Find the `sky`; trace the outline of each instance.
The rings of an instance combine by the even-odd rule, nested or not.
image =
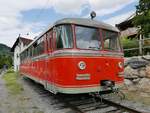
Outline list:
[[[119,23],[125,20],[129,17],[134,13],[136,9],[135,6],[138,4],[139,0],[0,0],[0,42],[9,46],[12,47],[12,46],[20,34],[21,36],[26,37],[33,39],[34,37],[39,35],[45,29],[50,25],[51,25],[56,21],[60,19],[69,17],[82,18],[90,18],[90,15],[89,17],[91,11],[95,11],[97,16],[96,16],[95,20],[102,21],[106,23],[110,24],[114,26]]]

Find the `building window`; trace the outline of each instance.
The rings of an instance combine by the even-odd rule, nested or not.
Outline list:
[[[17,58],[19,58],[19,54],[18,53],[16,54]]]

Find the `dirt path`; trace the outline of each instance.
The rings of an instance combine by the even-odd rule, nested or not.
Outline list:
[[[0,76],[0,113],[68,113],[66,112],[70,113],[69,111],[71,110],[67,109],[57,109],[57,104],[52,105],[52,104],[50,103],[54,101],[49,99],[51,98],[48,98],[40,97],[28,83],[24,79],[20,78],[19,78],[18,82],[20,82],[23,86],[23,90],[20,94],[16,95],[13,95],[9,93],[5,84],[5,82],[2,78],[2,73]]]
[[[6,112],[8,109],[10,104],[8,103],[7,99],[9,96],[5,86],[4,80],[3,82],[2,77],[3,73],[1,74],[0,75],[0,113],[6,113],[4,112],[8,113]]]
[[[9,93],[5,84],[5,82],[2,78],[3,74],[1,74],[0,77],[0,113],[45,113],[43,112],[39,109],[38,108],[30,98],[30,96],[28,95],[26,95],[26,91],[24,90],[21,94],[17,95],[13,95]]]

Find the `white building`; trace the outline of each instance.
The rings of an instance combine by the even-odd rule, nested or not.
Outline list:
[[[19,71],[20,59],[20,52],[33,40],[25,38],[19,36],[15,42],[11,49],[12,52],[14,52],[14,64],[13,62],[14,66],[14,71]]]

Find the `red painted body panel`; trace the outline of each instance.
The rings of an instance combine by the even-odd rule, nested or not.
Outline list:
[[[65,85],[73,85],[78,86],[83,85],[100,84],[100,80],[109,80],[118,81],[122,81],[122,78],[121,78],[117,76],[119,69],[117,68],[118,66],[118,62],[122,60],[120,59],[108,58],[106,59],[105,57],[89,58],[80,57],[76,58],[65,58],[61,57],[63,58],[58,58],[54,59],[54,69],[56,73],[55,74],[55,78],[56,78],[55,82],[56,84]],[[91,79],[89,80],[76,80],[76,75],[79,74],[89,74],[91,75]],[[77,65],[79,61],[84,61],[86,64],[87,65],[85,70],[80,70]]]
[[[103,80],[111,80],[117,82],[121,82],[123,81],[123,77],[119,77],[118,74],[118,72],[122,72],[123,70],[118,67],[118,62],[123,62],[123,60],[122,58],[112,57],[106,57],[102,56],[90,57],[70,56],[66,56],[68,57],[60,57],[44,59],[38,61],[34,61],[23,66],[22,64],[21,67],[21,73],[23,73],[29,75],[30,75],[41,80],[44,80],[50,83],[54,83],[55,84],[60,85],[63,87],[82,87],[82,85],[87,85],[100,84],[100,81]],[[76,75],[78,74],[90,74],[91,76],[90,80],[76,80]],[[80,61],[84,61],[86,64],[86,68],[85,70],[81,70],[78,68],[78,64]]]

